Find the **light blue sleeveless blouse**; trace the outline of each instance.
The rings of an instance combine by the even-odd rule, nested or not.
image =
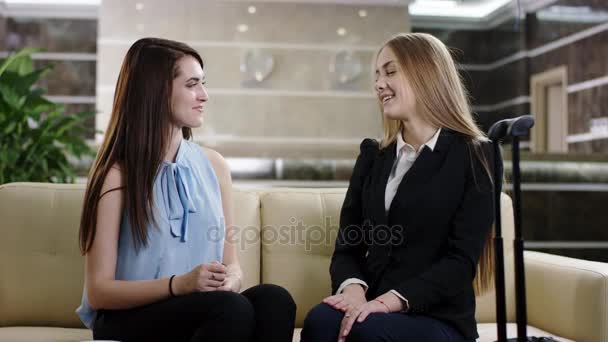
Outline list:
[[[135,250],[127,213],[123,213],[118,244],[116,272],[116,280],[144,280],[157,279],[187,273],[199,264],[222,260],[225,231],[224,218],[219,184],[211,164],[200,147],[195,143],[182,139],[177,154],[175,163],[162,162],[153,186],[155,206],[153,210],[158,227],[151,223],[148,228],[148,245]],[[96,311],[88,304],[85,287],[83,293],[81,306],[75,310],[87,328],[92,329],[96,316]]]

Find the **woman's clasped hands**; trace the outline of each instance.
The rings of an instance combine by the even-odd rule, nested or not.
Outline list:
[[[175,277],[173,284],[173,292],[177,295],[182,295],[197,292],[224,291],[239,292],[241,285],[241,273],[238,266],[227,265],[215,261],[207,264],[202,264],[197,266],[189,272]]]

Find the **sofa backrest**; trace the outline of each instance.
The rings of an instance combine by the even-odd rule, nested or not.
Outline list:
[[[71,327],[82,326],[74,312],[80,301],[84,272],[83,259],[80,255],[78,244],[78,228],[84,191],[81,185],[57,185],[30,183],[15,183],[0,186],[0,326],[23,325],[34,325]]]
[[[262,282],[279,284],[287,288],[294,298],[298,306],[295,326],[301,327],[306,313],[331,292],[329,270],[329,265],[339,224],[339,215],[346,189],[275,189],[261,194],[262,244]],[[501,199],[505,261],[507,291],[508,319],[514,321],[513,243],[513,221],[511,201],[507,195],[503,194]],[[479,323],[495,322],[495,293],[493,289],[477,297],[477,309],[476,316]]]
[[[78,250],[78,228],[85,188],[83,184],[12,183],[0,186],[0,326],[42,326],[83,327],[74,310],[80,304],[84,275],[84,259]],[[283,285],[291,292],[298,306],[296,326],[301,327],[304,318],[309,309],[330,294],[329,263],[338,229],[340,211],[346,189],[277,189],[243,190],[234,189],[234,217],[237,234],[230,239],[236,243],[244,273],[243,290],[261,282]],[[508,196],[502,195],[503,235],[505,239],[508,303],[508,320],[514,320],[512,237],[513,233],[512,207]],[[477,318],[480,323],[495,321],[494,292],[491,291],[477,298]]]
[[[85,188],[82,184],[13,183],[0,186],[0,326],[39,326],[84,327],[74,311],[80,304],[84,277],[84,257],[81,256],[78,245],[78,230]],[[260,228],[259,197],[257,193],[235,190],[233,194],[235,205],[235,225],[248,228],[243,230],[247,235],[246,244],[239,248],[242,267],[246,270],[243,282],[243,289],[260,283],[260,248],[259,232]]]

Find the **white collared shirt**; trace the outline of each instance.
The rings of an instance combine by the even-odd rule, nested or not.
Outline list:
[[[409,144],[405,142],[401,134],[397,135],[396,157],[389,177],[385,191],[385,209],[388,214],[391,203],[404,176],[411,167],[425,146],[429,147],[433,151],[435,147],[441,131],[440,127],[436,132],[425,144],[421,145],[417,151]],[[342,283],[336,292],[336,294],[340,294],[344,289],[347,286],[351,284],[361,284],[366,291],[368,287],[366,282],[357,278],[349,278]],[[407,299],[394,289],[389,291],[405,302],[405,307],[409,307]]]
[[[402,134],[397,135],[396,157],[389,177],[385,191],[385,210],[388,212],[393,199],[404,176],[414,163],[417,158],[420,154],[425,146],[429,147],[433,151],[437,142],[441,129],[440,127],[433,136],[416,151],[413,146],[407,143],[403,140]]]

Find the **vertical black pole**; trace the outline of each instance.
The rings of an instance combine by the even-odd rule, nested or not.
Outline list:
[[[522,230],[521,209],[522,205],[521,198],[521,192],[520,183],[521,185],[520,173],[519,136],[513,136],[512,143],[512,162],[514,205],[514,219],[515,227],[514,254],[516,293],[516,316],[517,324],[518,342],[526,342],[527,338],[527,318],[525,284],[525,276],[523,252],[523,241]]]
[[[506,330],[506,301],[504,259],[503,241],[502,234],[501,208],[502,176],[502,169],[500,165],[500,160],[501,156],[500,151],[499,141],[494,141],[494,192],[495,232],[494,242],[495,258],[495,288],[497,331],[498,342],[506,342],[507,337]]]

